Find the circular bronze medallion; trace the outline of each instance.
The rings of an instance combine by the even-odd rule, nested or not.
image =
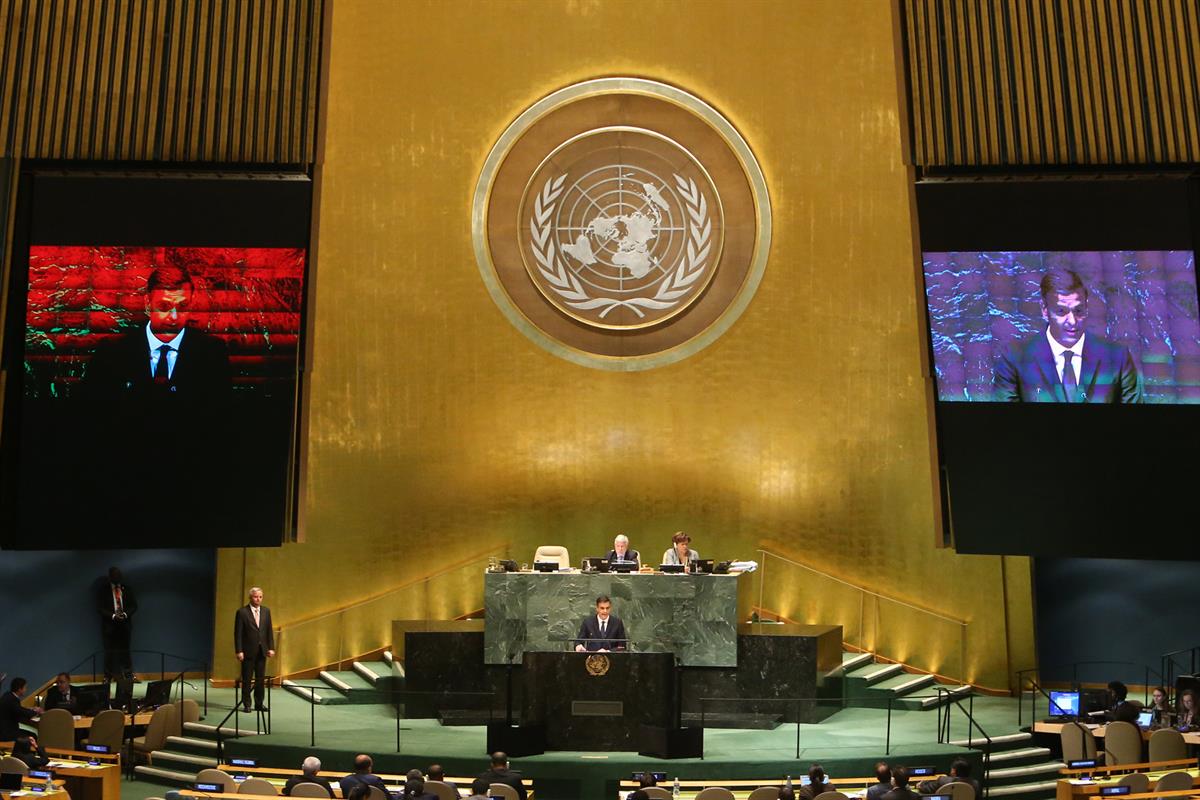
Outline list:
[[[585,664],[588,674],[592,676],[602,676],[608,673],[610,666],[609,658],[603,654],[593,654],[586,657]]]
[[[474,244],[482,276],[498,306],[522,332],[553,353],[585,365],[619,370],[643,369],[677,361],[711,343],[732,324],[751,299],[765,267],[770,238],[770,205],[762,174],[746,143],[727,120],[704,102],[676,88],[640,79],[602,79],[569,86],[536,103],[509,126],[487,159],[476,190],[473,217]]]

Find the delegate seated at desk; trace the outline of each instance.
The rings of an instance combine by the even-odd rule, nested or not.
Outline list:
[[[619,534],[614,538],[613,548],[606,557],[609,562],[615,562],[628,561],[640,563],[640,555],[637,550],[629,548],[629,539],[623,534]]]
[[[672,547],[664,552],[661,563],[672,565],[688,565],[700,559],[697,551],[690,549],[691,537],[687,534],[681,531],[674,534],[672,538]]]
[[[596,601],[596,613],[583,620],[575,648],[577,652],[607,652],[613,650],[626,650],[627,639],[623,623],[619,618],[611,614],[611,599],[606,595],[600,595]]]

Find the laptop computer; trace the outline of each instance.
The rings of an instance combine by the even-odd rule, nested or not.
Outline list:
[[[1149,729],[1154,723],[1155,712],[1152,710],[1143,710],[1138,714],[1137,723],[1138,726],[1143,729]]]
[[[609,572],[609,564],[608,560],[602,557],[588,557],[583,559],[583,571],[588,572]]]

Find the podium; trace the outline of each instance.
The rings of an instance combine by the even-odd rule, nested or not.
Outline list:
[[[616,652],[612,653],[542,652],[526,651],[523,659],[524,699],[522,723],[541,727],[544,731],[546,749],[551,750],[618,751],[638,750],[641,726],[671,730],[676,722],[677,687],[674,655],[667,653]]]

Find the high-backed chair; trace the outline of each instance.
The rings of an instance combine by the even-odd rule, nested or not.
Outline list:
[[[27,775],[29,770],[28,766],[22,761],[12,756],[5,756],[0,759],[0,774],[12,774]]]
[[[953,800],[976,800],[976,795],[975,788],[970,784],[960,781],[953,781],[942,786],[937,792],[937,794],[950,794]]]
[[[1134,772],[1122,776],[1117,782],[1118,785],[1131,787],[1130,794],[1149,793],[1150,781],[1149,776],[1143,772]]]
[[[43,712],[38,725],[37,739],[42,747],[64,750],[74,750],[75,743],[74,736],[74,721],[70,712],[62,707]]]
[[[175,705],[167,704],[157,708],[153,714],[144,736],[139,736],[132,739],[133,754],[147,756],[148,760],[151,753],[164,747],[168,736],[173,735],[172,731],[178,728],[178,710]]]
[[[1131,723],[1122,721],[1118,721],[1107,724],[1104,740],[1105,762],[1107,766],[1142,763],[1142,739],[1140,729]]]
[[[1060,736],[1064,761],[1074,761],[1095,758],[1097,753],[1095,738],[1090,729],[1083,726],[1067,722],[1061,729]]]
[[[223,786],[223,793],[228,794],[232,794],[238,792],[238,785],[232,776],[222,770],[213,768],[207,768],[199,771],[195,778],[195,783],[206,783],[219,784]]]
[[[730,790],[723,787],[706,787],[697,794],[695,800],[735,800],[735,796]]]
[[[815,800],[849,800],[846,794],[836,791],[827,791],[816,796]],[[730,796],[732,799],[732,794]]]
[[[1175,771],[1162,776],[1154,786],[1154,792],[1162,792],[1191,789],[1193,785],[1193,778],[1187,771]]]
[[[1183,736],[1179,731],[1171,728],[1163,728],[1153,732],[1149,740],[1149,752],[1148,761],[1153,762],[1187,758],[1187,746]]]
[[[489,796],[493,798],[499,797],[505,800],[520,800],[519,796],[514,788],[506,784],[496,783],[492,783],[489,788]]]
[[[184,735],[184,724],[190,722],[198,722],[200,718],[200,707],[197,701],[190,699],[185,699],[173,703],[177,710],[174,726],[169,735],[178,736]]]
[[[370,789],[368,796],[369,800],[389,800],[388,794],[378,786],[372,785],[368,788]]]
[[[781,791],[780,787],[770,786],[763,786],[757,788],[750,793],[747,800],[778,800]]]
[[[251,777],[241,782],[238,791],[241,794],[264,795],[278,795],[278,789],[269,781],[264,778],[256,777]],[[324,788],[314,783],[319,788]]]
[[[309,782],[300,783],[293,787],[290,796],[294,797],[317,798],[331,798],[330,793],[322,785]]]
[[[664,787],[658,786],[654,786],[650,787],[647,787],[642,790],[646,792],[650,800],[672,800],[672,795],[670,791]]]
[[[460,800],[459,794],[450,786],[444,782],[433,780],[427,780],[424,784],[426,793],[433,794],[440,800]]]
[[[568,548],[557,545],[544,545],[538,547],[535,552],[534,558],[534,562],[548,562],[553,561],[559,563],[559,569],[570,569],[571,563]]]
[[[124,737],[125,715],[123,711],[116,709],[107,709],[96,715],[92,722],[88,737],[83,740],[83,745],[107,745],[111,753],[120,753]]]

